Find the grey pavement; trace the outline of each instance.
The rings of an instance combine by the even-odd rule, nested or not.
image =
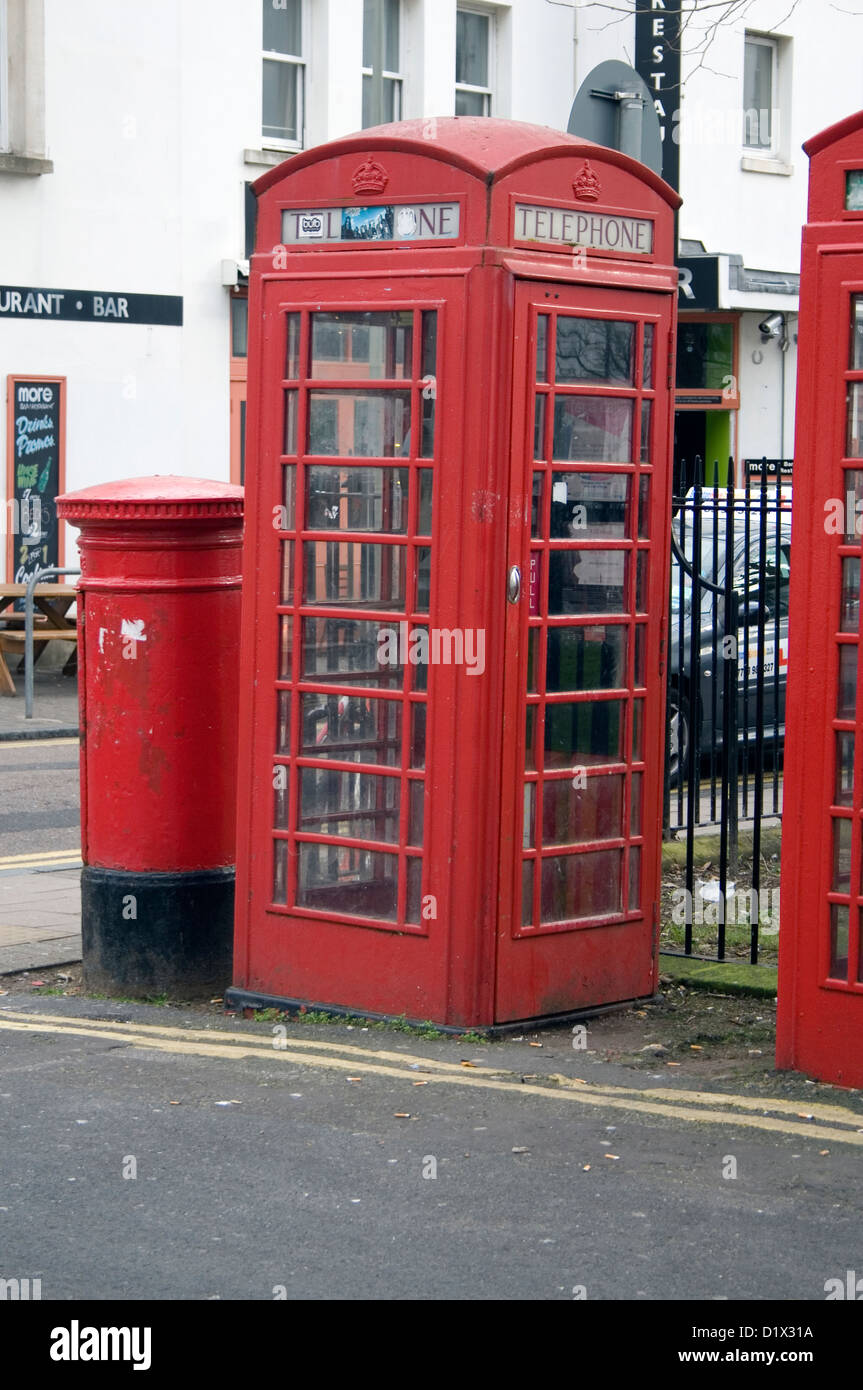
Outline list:
[[[81,958],[80,903],[79,747],[77,737],[28,739],[10,738],[0,744],[3,796],[0,813],[0,976],[26,969],[63,965]],[[53,698],[75,704],[75,682],[60,676],[65,685]],[[16,698],[0,698],[0,723],[11,705],[24,705]]]
[[[6,656],[17,689],[14,696],[0,695],[0,742],[25,738],[40,738],[77,733],[79,722],[77,676],[64,676],[59,668],[41,670],[41,663],[35,667],[33,716],[30,720],[24,717],[24,671],[17,669],[17,657]],[[54,645],[67,646],[63,643]]]
[[[776,1103],[765,1098],[747,1112],[745,1097],[715,1095],[706,1113],[669,1072],[661,1080],[572,1051],[565,1032],[535,1051],[527,1037],[484,1045],[451,1038],[432,1040],[341,1026],[288,1025],[284,1048],[273,1025],[93,999],[17,996],[0,1000],[0,1245],[4,1277],[42,1278],[42,1299],[205,1300],[344,1299],[572,1300],[581,1290],[589,1300],[825,1300],[825,1282],[861,1266],[860,1108],[830,1091],[845,1120],[817,1112],[808,1131],[796,1115],[799,1101],[777,1114],[775,1129],[757,1127]]]
[[[72,868],[57,870],[0,871],[0,976],[23,970],[67,964],[81,959],[80,896],[80,874]]]

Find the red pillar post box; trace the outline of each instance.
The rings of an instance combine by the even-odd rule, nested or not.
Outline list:
[[[863,702],[860,609],[861,562],[863,535],[863,112],[858,112],[811,139],[804,147],[810,158],[808,219],[804,229],[800,292],[799,359],[792,520],[786,749],[785,753],[777,1046],[777,1065],[848,1086],[863,1088]]]
[[[502,1025],[652,994],[656,978],[670,499],[671,395],[677,284],[672,233],[678,196],[644,166],[617,152],[544,128],[492,119],[454,118],[385,125],[300,154],[258,180],[258,241],[250,281],[247,525],[234,1003],[306,1003],[432,1020],[446,1027]]]
[[[190,478],[158,476],[96,486],[58,498],[58,516],[80,528],[79,641],[82,849],[82,921],[84,974],[87,987],[144,996],[166,992],[182,997],[209,994],[229,983],[234,881],[237,694],[238,690],[243,493],[240,487]]]

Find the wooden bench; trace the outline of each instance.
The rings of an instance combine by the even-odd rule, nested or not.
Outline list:
[[[75,587],[53,584],[38,584],[33,595],[36,612],[34,626],[34,660],[40,655],[48,641],[59,640],[70,642],[77,647],[78,633],[75,623],[69,621],[66,615],[75,598]],[[0,621],[11,622],[16,626],[0,627],[0,695],[15,695],[15,685],[5,659],[5,652],[25,654],[25,633],[23,627],[23,613],[7,611],[11,604],[25,594],[26,586],[22,584],[0,585]],[[67,662],[66,667],[75,659],[77,653],[73,653]]]
[[[77,629],[71,627],[64,630],[41,627],[34,627],[33,639],[34,643],[34,648],[40,644],[50,640],[65,640],[77,644]],[[0,630],[0,647],[6,650],[16,650],[23,653],[25,646],[25,634],[23,630],[15,629]]]

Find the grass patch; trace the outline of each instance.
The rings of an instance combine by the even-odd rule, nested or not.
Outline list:
[[[671,976],[676,982],[694,989],[703,989],[723,994],[737,994],[773,999],[777,992],[777,968],[770,965],[753,965],[733,961],[715,962],[706,962],[660,953],[660,970],[663,975]]]
[[[286,1011],[271,1007],[254,1012],[254,1020],[260,1022],[282,1021],[314,1026],[319,1025],[324,1026],[328,1025],[380,1031],[394,1031],[425,1038],[439,1038],[444,1036],[431,1021],[414,1024],[408,1023],[405,1014],[388,1020],[371,1019],[360,1016],[340,1015],[324,1010],[314,1010],[302,1009],[294,1011]]]
[[[694,838],[693,862],[697,868],[707,864],[718,865],[720,850],[720,834],[697,834]],[[662,869],[686,866],[686,839],[665,841],[662,845]],[[781,826],[764,826],[761,832],[760,854],[762,858],[769,858],[774,855],[779,856],[781,849]],[[751,858],[753,851],[753,833],[751,829],[740,829],[738,836],[738,858]]]

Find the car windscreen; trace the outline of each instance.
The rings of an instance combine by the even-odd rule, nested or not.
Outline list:
[[[734,560],[734,586],[741,594],[757,590],[760,553],[761,518],[760,509],[750,505],[747,531],[745,508],[735,506],[733,525]],[[702,501],[699,573],[705,579],[716,584],[725,584],[726,544],[731,535],[725,504]],[[671,576],[671,615],[690,612],[692,600],[692,580],[673,552]],[[693,507],[689,505],[680,510],[671,525],[675,541],[691,567],[693,563],[694,546]],[[786,582],[790,541],[790,512],[783,508],[780,525],[779,568]],[[777,561],[776,516],[768,513],[766,520],[766,551],[768,578]],[[705,587],[702,591],[702,607],[713,603],[713,592]]]

